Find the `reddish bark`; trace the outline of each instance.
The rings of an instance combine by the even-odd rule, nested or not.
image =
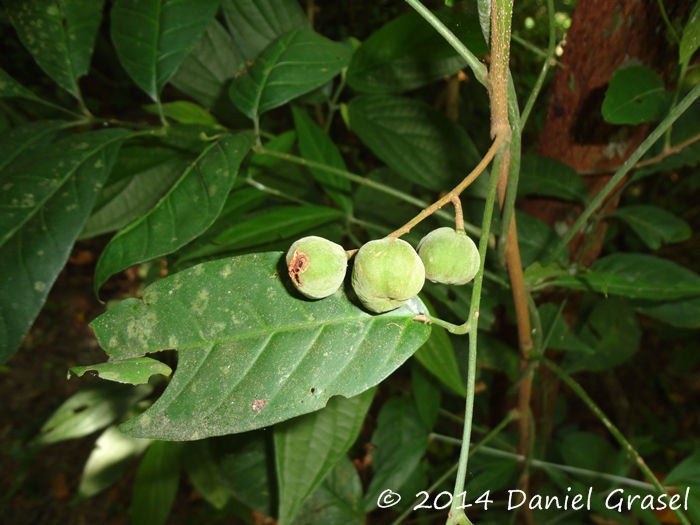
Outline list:
[[[598,169],[622,164],[649,133],[649,126],[616,126],[604,122],[601,112],[602,103],[611,75],[622,65],[632,62],[650,66],[667,78],[676,62],[677,48],[667,41],[665,25],[655,0],[584,0],[578,2],[567,37],[565,52],[560,60],[565,67],[557,70],[552,81],[547,118],[540,137],[540,154],[562,161],[578,170]],[[570,204],[546,199],[532,199],[525,203],[524,210],[550,224],[561,221],[571,224],[581,210]],[[588,239],[589,245],[584,248],[582,237],[574,238],[570,246],[573,260],[577,260],[585,253],[583,264],[587,265],[598,257],[605,232],[603,224]],[[689,9],[686,0],[666,1],[666,8],[672,17],[681,16]],[[609,180],[610,175],[585,177],[591,195],[595,195]],[[610,206],[613,210],[617,203],[610,202]]]

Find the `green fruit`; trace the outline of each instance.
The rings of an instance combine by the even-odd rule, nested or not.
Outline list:
[[[412,246],[403,240],[386,238],[379,240],[371,241],[362,246],[355,256],[352,278],[352,286],[364,306],[372,312],[381,313],[400,307],[421,290],[425,279],[425,271],[420,258]]]
[[[330,296],[338,290],[344,280],[347,268],[347,254],[341,246],[326,239],[314,235],[297,240],[290,248],[286,257],[286,261],[290,278],[300,292],[307,297],[314,299],[320,299]]]
[[[480,258],[478,250],[474,242],[462,231],[456,231],[448,227],[443,227],[435,230],[426,235],[420,242],[418,246],[418,253],[425,267],[426,277],[433,282],[447,284],[462,285],[472,280],[478,271],[480,264]]]

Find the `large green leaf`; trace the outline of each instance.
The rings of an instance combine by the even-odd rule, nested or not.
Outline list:
[[[323,85],[337,75],[348,63],[352,49],[347,45],[331,41],[314,32],[306,30],[292,30],[270,43],[241,76],[237,77],[231,85],[229,94],[233,102],[247,117],[254,118],[291,100]]]
[[[365,518],[362,497],[362,484],[357,470],[352,462],[347,456],[342,456],[335,467],[309,497],[301,509],[293,525],[365,525]]]
[[[291,524],[304,502],[356,440],[376,390],[370,389],[352,398],[335,397],[330,399],[326,407],[318,411],[279,424],[274,427],[279,497],[279,505],[278,521],[280,525]]]
[[[411,371],[411,380],[413,388],[413,397],[422,420],[428,430],[432,430],[436,424],[441,403],[441,391],[439,381],[420,364],[414,362]]]
[[[312,30],[309,21],[297,0],[223,0],[222,6],[225,19],[237,46],[241,51],[246,61],[255,59],[266,46],[278,37],[294,29]]]
[[[276,503],[274,497],[275,483],[274,444],[271,428],[224,436],[205,440],[212,457],[216,470],[217,476],[235,498],[253,510],[267,516],[273,516],[277,509],[272,507]]]
[[[238,172],[238,168],[253,142],[252,134],[241,133],[234,135],[226,135],[206,148],[196,161],[185,170],[175,184],[154,208],[128,225],[113,237],[99,259],[95,273],[95,292],[112,275],[131,266],[172,252],[183,246],[205,231],[219,215]]]
[[[637,65],[633,65],[616,70],[611,79],[602,106],[602,113],[605,120],[613,124],[638,124],[644,122],[660,120],[665,112],[668,98],[663,81],[656,72],[647,66]]]
[[[174,75],[170,78],[170,83],[184,93],[190,96],[207,108],[213,109],[219,100],[228,99],[228,83],[243,66],[244,59],[234,42],[231,36],[218,21],[214,19],[191,53],[185,59]]]
[[[571,167],[554,159],[533,155],[524,155],[521,160],[521,173],[518,184],[518,195],[540,195],[586,203],[589,197],[587,188],[581,176]]]
[[[700,295],[700,276],[672,261],[640,253],[615,253],[602,258],[591,265],[589,272],[557,279],[551,283],[552,285],[641,299],[666,300],[694,297]]]
[[[390,488],[394,492],[401,494],[403,500],[413,498],[415,493],[401,490],[418,465],[428,445],[428,431],[422,421],[415,405],[406,398],[393,397],[383,406],[377,418],[377,427],[371,439],[371,443],[375,448],[373,452],[372,463],[374,470],[374,475],[365,495],[365,511],[370,512],[377,507],[377,502],[381,493]]]
[[[129,511],[132,525],[161,525],[165,524],[176,496],[180,477],[180,456],[184,443],[161,441],[155,441],[149,447],[137,471],[132,491],[132,499]]]
[[[474,165],[469,154],[469,140],[464,129],[445,115],[420,101],[401,97],[384,95],[362,95],[352,99],[348,106],[349,126],[372,151],[399,175],[412,182],[436,191],[451,189],[453,185],[464,177]]]
[[[15,97],[24,98],[32,100],[36,100],[38,97],[31,91],[23,86],[15,80],[0,67],[0,97],[4,98],[11,97]]]
[[[190,251],[186,251],[180,261],[196,259],[262,245],[277,240],[293,237],[308,230],[335,220],[344,216],[339,210],[323,206],[305,205],[307,206],[288,206],[280,207],[254,215],[234,224],[220,233],[210,242]]]
[[[183,466],[196,490],[214,507],[218,509],[223,509],[232,496],[231,492],[222,480],[217,469],[217,465],[206,440],[199,440],[187,443],[182,459]]]
[[[338,148],[325,132],[315,124],[308,114],[298,107],[294,105],[292,108],[295,126],[299,139],[299,147],[301,154],[305,159],[324,164],[340,170],[348,170]],[[342,210],[349,214],[352,213],[351,185],[349,180],[318,169],[308,168],[315,179],[324,186],[324,188]]]
[[[122,425],[121,430],[135,437],[188,440],[258,428],[323,408],[332,395],[354,396],[377,384],[405,361],[429,337],[430,327],[412,320],[415,315],[426,310],[419,299],[414,298],[401,308],[381,315],[371,315],[349,301],[342,291],[320,301],[304,301],[291,287],[280,252],[247,255],[204,263],[154,283],[144,291],[143,300],[129,299],[112,308],[92,323],[101,345],[113,359],[120,360],[170,348],[179,349],[178,368],[162,397],[144,414]]]
[[[121,361],[111,362],[95,365],[72,367],[69,371],[68,376],[74,374],[80,377],[89,371],[95,372],[102,378],[106,380],[122,383],[135,384],[147,384],[151,376],[161,374],[168,377],[172,372],[172,369],[164,363],[148,357],[141,357]]]
[[[355,52],[348,68],[347,77],[348,85],[357,91],[371,93],[398,93],[417,88],[431,82],[453,74],[466,66],[466,62],[442,36],[416,12],[412,11],[392,20],[370,35]],[[441,12],[433,13],[477,56],[485,54],[488,49],[479,28],[479,21],[474,17]]]
[[[134,386],[101,381],[86,386],[65,401],[44,424],[33,443],[39,445],[46,445],[66,440],[80,438],[106,427],[122,416],[129,408],[152,392],[152,387],[148,385]]]
[[[649,205],[634,205],[618,208],[611,216],[621,219],[632,228],[635,232],[650,248],[655,250],[661,247],[662,242],[671,243],[685,241],[691,237],[692,231],[688,223],[664,209]]]
[[[112,40],[121,64],[136,84],[154,100],[158,101],[162,89],[186,57],[194,48],[198,40],[208,27],[216,13],[220,0],[116,0],[111,10],[111,32]]]
[[[8,176],[4,171],[14,160],[24,154],[38,155],[50,143],[54,136],[67,122],[59,120],[42,120],[27,124],[23,126],[10,129],[4,132],[0,133],[0,175],[4,184]]]
[[[647,315],[665,323],[678,327],[689,328],[700,328],[700,297],[681,299],[670,301],[636,300],[631,301],[631,305],[640,313]]]
[[[634,310],[622,298],[609,298],[599,300],[588,315],[578,334],[581,341],[591,349],[593,353],[567,353],[563,364],[566,369],[573,372],[579,370],[600,371],[619,365],[632,357],[639,348],[641,337],[641,331]]]
[[[81,98],[77,80],[88,72],[98,30],[101,23],[104,0],[4,0],[6,10],[22,42],[32,55],[39,66],[58,84],[76,97]]]
[[[553,303],[546,303],[539,305],[538,309],[541,322],[543,343],[548,336],[546,349],[551,348],[559,350],[564,350],[587,353],[592,353],[595,351],[589,347],[576,335],[569,332],[569,328],[564,319],[558,311],[558,307]]]
[[[78,497],[82,499],[90,497],[101,492],[119,480],[124,474],[128,462],[142,454],[150,444],[150,440],[132,438],[121,433],[116,426],[109,426],[97,440],[93,449],[85,465],[78,490]]]
[[[29,154],[21,157],[3,171],[3,201],[0,210],[0,271],[4,278],[0,280],[0,362],[6,361],[19,346],[24,335],[29,329],[45,301],[50,289],[67,260],[71,249],[109,172],[122,141],[127,132],[123,130],[105,130],[70,136],[47,148],[35,163]]]
[[[97,204],[80,234],[80,238],[84,239],[118,230],[145,214],[155,206],[180,177],[187,167],[186,156],[173,152],[173,156],[156,165],[136,173],[132,176],[120,179],[105,187],[100,199],[107,196],[112,197]]]
[[[679,63],[688,62],[697,49],[700,48],[700,4],[696,1],[695,5],[687,22],[683,30],[682,36],[679,48]]]

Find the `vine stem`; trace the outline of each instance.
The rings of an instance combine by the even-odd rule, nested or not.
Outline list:
[[[554,56],[556,45],[556,29],[554,15],[554,7],[553,0],[547,0],[547,4],[549,27],[549,37],[547,54],[539,76],[533,88],[523,111],[520,117],[520,127],[524,128],[528,118],[541,89]]]
[[[485,65],[479,61],[477,57],[427,8],[418,0],[405,0],[410,5],[429,23],[440,33],[443,37],[464,59],[473,72],[477,80],[489,90],[490,83],[488,71]]]
[[[514,412],[510,412],[506,417],[471,449],[470,456],[474,455],[476,453],[503,430],[505,426],[518,417],[518,414]],[[454,473],[458,466],[459,465],[454,465],[429,487],[426,492],[430,493],[436,489],[450,477]],[[413,507],[409,507],[398,517],[390,525],[398,525],[414,511]],[[437,434],[431,434],[429,439],[438,436]],[[461,440],[455,440],[460,444]]]
[[[266,149],[260,146],[254,146],[252,150],[256,153],[274,157],[290,162],[331,173],[347,179],[353,182],[364,185],[409,203],[420,208],[425,208],[429,207],[428,203],[394,188],[377,182],[365,177],[340,169],[329,166],[325,164],[309,160],[289,154]],[[482,230],[476,226],[466,222],[464,225],[465,230],[474,235],[480,237],[482,234]],[[437,210],[435,214],[447,220],[455,220],[450,214]],[[493,245],[495,241],[489,237],[489,245]]]
[[[648,466],[644,460],[619,430],[577,382],[568,374],[548,358],[542,357],[541,361],[561,379],[581,399],[600,420],[618,442],[632,457],[639,468],[659,493],[668,495],[667,491],[661,484]],[[678,509],[672,509],[680,521],[684,525],[692,525],[686,516]]]
[[[544,266],[550,265],[569,242],[613,190],[651,147],[678,118],[700,95],[700,82],[683,99],[642,143],[637,149],[617,171],[600,192],[596,195],[567,232],[553,251],[540,263]]]
[[[484,170],[507,139],[510,133],[503,132],[498,135],[486,154],[479,163],[461,183],[440,199],[425,209],[403,226],[389,235],[388,238],[397,238],[409,232],[414,227],[423,220],[434,213],[448,203],[453,202],[453,199],[459,196]],[[466,229],[466,224],[462,221],[463,229]]]

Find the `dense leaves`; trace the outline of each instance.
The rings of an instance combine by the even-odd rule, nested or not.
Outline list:
[[[389,22],[370,36],[357,50],[354,54],[347,73],[348,84],[357,91],[369,93],[399,93],[420,87],[431,82],[453,74],[465,67],[466,63],[450,45],[416,12],[410,12]],[[437,15],[477,57],[487,52],[485,43],[480,33],[476,18],[436,11]]]
[[[406,98],[382,95],[366,95],[353,98],[348,107],[349,126],[371,150],[393,170],[407,180],[433,190],[439,190],[451,187],[467,173],[472,164],[469,154],[469,140],[464,130],[442,113],[419,101]]]
[[[144,293],[143,300],[128,299],[103,315],[92,324],[101,344],[115,361],[169,348],[179,349],[178,368],[162,397],[146,413],[120,427],[124,432],[135,437],[187,440],[263,427],[279,421],[322,408],[333,395],[354,396],[375,385],[405,361],[429,336],[430,328],[411,319],[425,309],[416,297],[405,306],[383,315],[370,315],[354,304],[341,292],[320,301],[302,301],[289,291],[286,271],[280,268],[280,252],[242,256],[202,264],[151,285]]]
[[[242,133],[235,135],[226,135],[206,148],[196,161],[185,169],[176,183],[152,210],[138,218],[115,235],[100,257],[95,276],[95,292],[113,274],[135,264],[170,253],[183,246],[202,233],[212,224],[219,214],[238,173],[238,169],[253,142],[251,134]]]

